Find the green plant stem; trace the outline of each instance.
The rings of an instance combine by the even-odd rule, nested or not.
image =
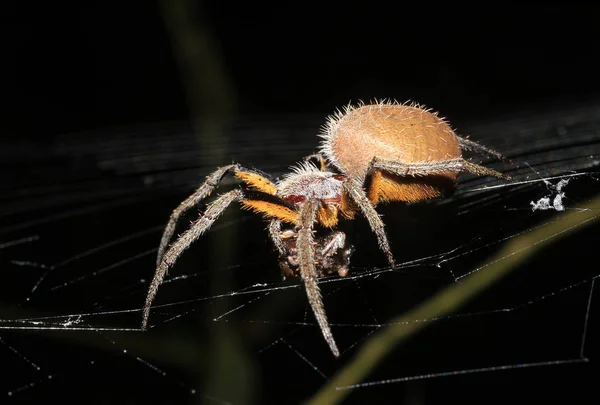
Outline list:
[[[351,362],[339,372],[318,392],[309,400],[309,404],[332,404],[341,402],[351,391],[348,387],[356,384],[364,379],[379,362],[399,344],[432,322],[414,322],[415,319],[436,319],[453,311],[515,268],[542,248],[564,237],[573,231],[594,222],[600,215],[600,195],[587,204],[559,215],[555,218],[532,231],[510,240],[498,253],[461,282],[450,286],[417,307],[391,320],[389,325],[384,327],[369,340]]]

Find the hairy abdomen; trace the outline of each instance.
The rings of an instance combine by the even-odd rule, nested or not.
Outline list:
[[[329,136],[331,157],[335,164],[346,174],[363,182],[373,157],[392,159],[407,164],[417,162],[440,161],[462,157],[458,141],[451,127],[441,118],[418,107],[405,105],[382,104],[359,107],[341,116],[330,128]],[[454,187],[458,173],[450,171],[433,176],[414,177],[410,176],[397,176],[385,173],[374,175],[370,198],[375,203],[379,201],[415,201],[437,197]]]

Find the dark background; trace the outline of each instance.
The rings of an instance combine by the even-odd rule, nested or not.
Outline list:
[[[5,221],[16,230],[25,222],[54,214],[53,206],[36,209],[34,197],[27,201],[34,209],[20,212],[20,195],[28,195],[30,178],[33,185],[68,185],[101,178],[82,187],[82,201],[120,201],[106,191],[134,190],[149,177],[158,185],[162,161],[136,172],[124,161],[136,154],[118,142],[129,134],[126,126],[168,122],[204,122],[223,117],[255,123],[289,114],[321,118],[351,101],[385,98],[417,101],[438,110],[456,126],[498,120],[507,113],[525,117],[532,110],[551,115],[577,105],[598,106],[600,83],[597,73],[597,41],[600,36],[600,7],[565,4],[557,5],[493,3],[467,6],[382,2],[303,5],[179,1],[97,2],[29,4],[3,10],[1,111],[0,134],[13,145],[24,139],[47,147],[63,134],[76,133],[44,150],[62,152],[59,180],[53,171],[38,177],[38,166],[28,167],[29,149],[14,155],[13,167],[4,162],[7,196],[14,187],[16,198],[8,201],[17,213]],[[407,368],[406,375],[451,370],[476,363],[479,349],[487,364],[520,364],[535,358],[532,347],[568,360],[579,353],[566,352],[579,344],[554,344],[554,335],[568,334],[580,327],[581,319],[570,319],[566,304],[521,317],[525,327],[540,319],[549,327],[526,337],[517,326],[490,316],[463,328],[442,324],[442,335],[463,343],[467,352],[454,352],[441,344],[437,330],[414,340],[371,378],[377,380],[405,372],[399,365],[409,358],[422,368]],[[539,368],[530,373],[478,374],[461,379],[450,377],[355,391],[355,401],[462,399],[508,402],[525,390],[527,398],[584,402],[594,387],[585,381],[598,367],[594,364]],[[484,235],[481,245],[533,226],[540,220],[526,209],[516,214],[505,209],[544,196],[544,185],[513,194],[483,210],[471,209],[466,217],[452,216],[454,206],[434,215],[427,208],[388,210],[390,220],[415,234],[395,233],[396,246],[406,242],[407,252],[419,258],[456,246],[456,240],[470,244],[473,235]],[[46,238],[39,252],[32,248],[29,258],[52,263],[164,221],[185,192],[142,189],[153,197],[126,209],[114,208],[81,222],[76,218],[31,229]],[[119,358],[113,346],[97,355],[83,344],[81,359],[110,357],[96,381],[65,362],[63,381],[48,385],[51,395],[63,397],[63,388],[77,385],[83,395],[102,391],[102,398],[166,401],[171,394],[191,399],[168,378],[163,378]],[[536,297],[578,280],[576,271],[567,279],[562,270],[580,266],[590,273],[584,262],[594,260],[594,251],[583,248],[597,233],[575,240],[527,268],[531,272],[498,288],[502,291],[482,298],[484,309],[503,307],[495,298]],[[255,389],[257,402],[281,403],[286,396],[292,403],[311,394],[323,381],[311,381],[282,360],[290,359],[288,349],[279,347],[260,358],[264,386]],[[213,350],[214,342],[202,346],[219,327],[188,315],[178,323],[167,323],[155,334],[119,336],[118,342],[160,365],[170,352],[139,347],[162,333],[179,344],[182,335],[193,349]],[[411,282],[403,286],[367,278],[363,283],[379,313],[392,316],[449,282],[427,267],[433,275],[427,291],[411,296]],[[48,361],[56,370],[71,349],[72,332],[49,351],[46,334],[35,335],[32,343],[14,330],[9,333],[23,353],[49,352]],[[133,246],[89,257],[91,263],[68,268],[74,275],[54,275],[61,281],[132,255],[156,245],[159,231]],[[217,150],[206,147],[193,168],[205,172],[244,148],[251,150],[254,132],[237,131],[212,162]],[[242,246],[232,263],[245,263],[247,251],[264,270],[274,260],[265,253],[264,232],[256,219],[247,229],[250,243],[234,238]],[[310,359],[321,361],[328,376],[340,365],[330,363],[321,341],[308,329],[292,337],[310,348]],[[84,273],[88,287],[118,306],[122,295],[104,291],[130,285],[119,279],[96,285],[96,278]],[[502,131],[492,130],[489,139],[507,151],[519,149],[521,129],[514,122],[504,141]],[[359,324],[358,312],[346,312],[348,302],[357,305],[355,295],[348,293],[347,299],[327,304],[332,314],[348,314],[349,323]],[[86,308],[84,293],[78,287],[66,290],[74,295],[58,313],[62,314]],[[281,142],[314,145],[314,133],[302,127]],[[354,262],[372,268],[377,246],[364,246]],[[520,152],[527,157],[527,147],[540,145],[543,137],[556,139],[557,130],[533,134]],[[135,266],[128,282],[139,282],[154,265],[152,256],[143,265]],[[573,157],[548,147],[538,166]],[[177,291],[179,300],[203,296],[192,282]],[[145,284],[134,289],[136,295],[124,295],[128,307],[139,305],[145,293]],[[495,334],[495,347],[478,347],[472,336]],[[468,256],[462,268],[472,268],[495,247]],[[597,183],[591,178],[572,196],[587,197]],[[274,160],[258,151],[254,163],[265,169]],[[256,282],[277,279],[271,268],[255,275]],[[196,131],[201,147],[215,142],[208,132]],[[105,137],[121,156],[111,156],[111,149],[95,151]],[[357,342],[355,328],[339,334],[348,344]],[[251,334],[271,336],[260,328],[239,334],[254,344]],[[196,170],[182,182],[189,188],[198,182]],[[129,396],[107,388],[118,379]],[[595,131],[598,124],[576,127],[571,133]],[[116,162],[107,176],[96,163]],[[173,153],[164,167],[176,166],[181,154]],[[202,365],[204,372],[219,378],[212,363]],[[28,391],[32,397],[45,395],[44,385]],[[59,305],[60,301],[51,295],[37,302]],[[578,150],[598,142],[577,139]],[[576,163],[556,169],[555,175],[580,166]],[[283,296],[302,305],[302,294]],[[280,153],[276,165],[293,163]],[[357,233],[356,240],[368,241],[368,231]],[[433,233],[439,238],[432,245],[423,246]],[[436,355],[452,357],[435,366]],[[179,163],[183,167],[198,156],[188,156]],[[553,265],[554,285],[547,269],[548,261]],[[126,326],[137,326],[138,318],[131,317]],[[402,305],[388,305],[393,294]],[[76,210],[82,203],[65,198]],[[159,141],[161,134],[151,135],[147,142]],[[83,224],[95,232],[80,234]],[[547,286],[535,282],[547,276]],[[563,252],[576,252],[574,261]],[[261,319],[279,319],[270,313]],[[200,255],[186,260],[204,261]],[[577,303],[588,295],[580,292]]]
[[[526,105],[554,104],[561,105],[597,97],[599,90],[596,40],[600,38],[599,7],[571,4],[549,5],[494,2],[483,5],[456,6],[448,4],[373,2],[308,5],[268,5],[252,3],[233,4],[215,1],[193,3],[191,17],[205,34],[215,61],[203,60],[217,68],[228,86],[230,110],[242,114],[260,114],[314,112],[326,114],[352,100],[388,97],[403,101],[410,99],[430,106],[458,122],[492,116],[504,111],[518,111]],[[2,133],[11,137],[30,136],[45,138],[60,133],[132,123],[187,119],[190,113],[186,93],[190,85],[178,64],[166,27],[163,9],[150,1],[22,5],[20,9],[4,12],[2,101],[3,107]]]

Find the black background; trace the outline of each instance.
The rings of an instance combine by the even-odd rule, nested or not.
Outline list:
[[[525,105],[562,104],[594,98],[600,90],[597,69],[596,41],[600,36],[598,7],[562,4],[558,5],[494,3],[464,5],[370,2],[309,5],[201,2],[193,17],[211,37],[214,53],[225,77],[230,81],[236,111],[242,114],[305,112],[328,113],[352,100],[390,97],[402,101],[410,99],[430,106],[456,121],[492,116],[503,111],[518,111]],[[185,119],[189,116],[185,93],[186,82],[182,79],[160,8],[152,2],[83,2],[71,4],[38,4],[7,12],[4,17],[2,94],[3,106],[2,133],[14,137],[26,135],[44,138],[58,133],[130,123]]]

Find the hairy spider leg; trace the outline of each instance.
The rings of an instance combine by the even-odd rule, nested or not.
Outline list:
[[[296,225],[298,213],[293,205],[280,198],[281,197],[258,192],[254,193],[248,193],[245,199],[241,202],[242,208],[258,214],[262,214],[267,219],[277,219],[283,222]]]
[[[295,225],[298,219],[298,213],[293,206],[276,196],[266,195],[253,197],[255,196],[249,196],[241,202],[242,208],[262,215],[269,221],[267,228],[269,236],[279,254],[284,254],[286,251],[285,246],[280,233],[283,222]]]
[[[340,354],[334,339],[328,322],[319,288],[317,282],[318,277],[315,266],[314,241],[312,229],[317,216],[319,206],[319,202],[314,200],[308,200],[302,206],[299,213],[297,226],[298,230],[297,244],[300,267],[300,273],[304,283],[307,297],[323,335],[331,350],[335,357],[339,357]]]
[[[314,159],[318,161],[319,165],[319,170],[321,171],[325,171],[329,167],[326,160],[322,154],[320,153],[315,153],[304,157],[304,160],[307,161]]]
[[[270,219],[269,223],[267,228],[269,236],[278,252],[281,255],[285,254],[286,251],[284,243],[281,237],[281,219]]]
[[[449,171],[462,171],[471,173],[480,176],[491,176],[510,181],[511,177],[492,169],[472,163],[462,158],[457,158],[445,160],[404,163],[394,160],[384,158],[374,157],[371,165],[373,169],[385,170],[401,176],[425,176],[435,174],[440,174]]]
[[[342,192],[339,213],[346,219],[353,220],[357,211],[360,209],[355,202],[349,197],[349,193],[347,189],[343,188]]]
[[[238,164],[233,164],[227,166],[221,167],[207,176],[205,182],[191,195],[178,206],[172,213],[163,233],[159,247],[157,257],[157,266],[160,265],[161,261],[175,230],[177,223],[181,216],[191,208],[197,205],[210,195],[218,186],[226,174],[233,172],[238,178],[254,188],[265,193],[272,194],[276,194],[276,188],[274,184],[265,177],[254,171],[244,168]]]
[[[274,183],[264,176],[260,174],[255,171],[250,171],[246,169],[244,170],[238,170],[235,172],[235,176],[254,189],[263,193],[271,195],[276,195],[277,189]]]
[[[491,149],[471,140],[457,136],[456,137],[462,150],[467,150],[483,154],[487,154],[495,157],[506,162],[508,159],[495,150]]]
[[[168,270],[188,247],[207,231],[228,206],[235,201],[240,202],[243,208],[249,208],[255,211],[262,212],[254,207],[260,207],[266,210],[264,213],[273,216],[279,215],[284,211],[286,218],[292,216],[295,222],[298,214],[290,208],[285,206],[286,202],[278,197],[261,191],[255,190],[244,191],[240,189],[236,189],[222,195],[207,205],[204,214],[193,223],[188,230],[183,233],[166,251],[160,263],[157,267],[154,277],[149,287],[144,308],[142,320],[142,329],[146,328],[150,314],[150,308],[160,285],[164,279]],[[268,210],[264,207],[270,207]]]
[[[360,184],[354,179],[349,178],[343,182],[343,187],[346,194],[342,194],[342,201],[343,203],[345,198],[348,198],[357,205],[358,209],[364,214],[369,224],[371,229],[375,234],[378,240],[379,247],[384,253],[392,269],[395,268],[395,261],[393,257],[384,227],[384,224],[381,219],[374,206],[369,200]]]
[[[335,205],[324,203],[326,202],[320,202],[317,214],[317,219],[319,223],[323,226],[327,228],[332,228],[338,224],[338,209]]]
[[[168,270],[185,250],[203,234],[206,232],[215,221],[232,202],[237,201],[241,201],[244,197],[242,190],[236,189],[222,195],[214,201],[209,204],[204,214],[193,223],[188,230],[183,233],[166,251],[164,257],[158,266],[149,288],[145,304],[143,309],[142,330],[146,329],[152,303],[157,293],[158,288],[166,275]]]
[[[370,164],[368,175],[372,178],[368,196],[371,203],[376,204],[381,201],[415,201],[427,198],[434,198],[441,195],[441,189],[425,184],[420,184],[416,187],[405,187],[397,181],[386,177],[384,172],[403,177],[418,177],[443,174],[449,171],[457,172],[464,171],[480,176],[491,176],[507,180],[511,180],[511,177],[497,171],[470,162],[461,157],[447,160],[405,163],[396,160],[374,157]]]

